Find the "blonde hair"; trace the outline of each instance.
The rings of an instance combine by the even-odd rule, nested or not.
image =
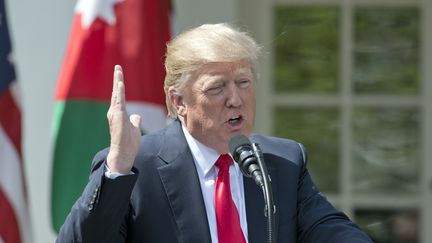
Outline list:
[[[229,62],[243,60],[248,60],[255,76],[255,69],[256,63],[260,52],[260,48],[252,38],[246,33],[240,31],[225,23],[219,24],[206,24],[187,31],[179,35],[167,44],[167,51],[165,63],[166,75],[164,83],[164,89],[166,97],[166,103],[170,118],[177,118],[177,113],[170,99],[168,91],[170,87],[174,87],[177,93],[180,95],[185,83],[191,78],[191,73],[206,63],[217,62]]]

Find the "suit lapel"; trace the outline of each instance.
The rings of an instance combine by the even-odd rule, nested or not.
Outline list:
[[[158,156],[168,164],[158,167],[159,174],[169,201],[177,228],[179,242],[196,242],[211,243],[211,238],[206,213],[199,181],[192,155],[182,132],[180,122],[176,121],[167,130],[165,137],[165,144]]]
[[[262,189],[256,185],[253,179],[244,177],[244,186],[246,207],[246,211],[248,226],[248,235],[249,243],[260,243],[268,241],[268,234],[267,219],[264,215],[265,204]],[[276,207],[275,224],[274,234],[277,237],[279,216],[277,211],[278,203],[276,168],[273,167],[271,161],[268,160],[264,154],[264,159],[266,163],[267,168],[271,178],[271,184],[274,202]]]
[[[179,242],[190,242],[211,243],[211,238],[204,204],[199,180],[193,160],[193,158],[181,129],[180,121],[176,121],[166,129],[164,145],[158,155],[166,164],[158,168],[159,174],[171,207],[172,213],[177,226],[177,231]],[[261,188],[256,185],[252,179],[244,177],[244,186],[249,243],[260,243],[268,241],[267,224],[267,219],[264,215],[264,200]],[[278,204],[278,197],[276,169],[271,162],[268,156],[264,155],[265,161],[272,180],[272,189],[274,201],[276,208],[275,222],[276,226],[274,233],[277,237],[279,217],[277,210]]]

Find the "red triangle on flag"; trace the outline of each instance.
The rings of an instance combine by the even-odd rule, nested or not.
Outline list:
[[[72,29],[64,63],[60,73],[56,94],[56,100],[82,99],[89,100],[109,101],[112,89],[112,71],[115,64],[120,64],[124,68],[127,100],[131,101],[146,102],[163,105],[165,101],[163,89],[163,82],[165,74],[164,67],[164,57],[166,49],[165,43],[170,39],[170,20],[169,11],[170,3],[166,0],[161,1],[145,0],[125,0],[114,5],[115,21],[112,25],[98,16],[88,27],[83,25],[83,13],[77,13],[74,18]]]

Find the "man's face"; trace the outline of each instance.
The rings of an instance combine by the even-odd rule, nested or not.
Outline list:
[[[185,86],[181,96],[177,98],[176,107],[179,115],[188,130],[193,137],[202,143],[214,149],[220,153],[227,153],[229,140],[235,134],[241,133],[246,136],[250,136],[252,132],[254,124],[256,103],[254,77],[251,70],[250,64],[246,61],[239,61],[235,62],[218,62],[206,64],[193,73],[192,77]]]

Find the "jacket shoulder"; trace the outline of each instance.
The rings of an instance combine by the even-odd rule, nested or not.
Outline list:
[[[307,159],[307,153],[305,147],[300,143],[295,140],[277,137],[259,135],[255,134],[251,136],[252,142],[257,143],[261,149],[264,154],[270,154],[287,159],[293,162],[301,161],[306,165]]]

